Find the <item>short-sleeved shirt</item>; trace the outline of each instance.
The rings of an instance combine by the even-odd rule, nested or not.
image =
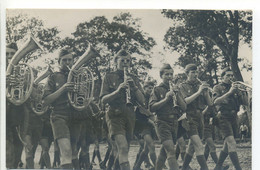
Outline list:
[[[178,113],[179,115],[179,110],[173,107],[173,100],[171,99],[172,100],[168,100],[167,104],[166,104],[162,107],[159,109],[155,111],[159,120],[166,120],[171,121],[168,116],[170,115],[174,115],[177,119]],[[161,84],[153,89],[150,99],[149,104],[150,107],[155,103],[160,101],[165,98],[166,94],[170,89],[169,90],[169,85],[167,85],[163,83],[161,83]]]
[[[113,92],[116,91],[119,85],[124,82],[124,72],[121,70],[116,70],[118,71],[111,72],[106,74],[103,79],[101,88],[100,99],[104,96]],[[121,90],[118,98],[115,100],[109,103],[108,103],[110,107],[117,108],[121,108],[119,107],[126,104],[126,92],[123,90]],[[143,91],[142,90],[142,88],[139,82],[138,78],[132,75],[129,75],[134,81],[139,90]],[[135,101],[135,93],[131,90],[130,92],[132,100]]]
[[[68,73],[61,70],[62,71],[56,72],[55,72],[49,76],[45,87],[44,93],[44,97],[45,97],[53,93],[63,86],[67,81]],[[59,96],[51,105],[53,106],[54,113],[57,114],[63,114],[67,115],[71,108],[69,102],[69,100],[67,94],[65,92]]]
[[[224,117],[232,117],[235,115],[231,115],[230,112],[234,113],[236,114],[239,110],[241,103],[242,105],[242,100],[241,95],[239,91],[236,92],[232,94],[224,100],[221,104],[217,105],[216,106],[217,111],[220,111]],[[219,84],[214,86],[213,91],[213,98],[214,100],[219,97],[223,96],[224,94],[228,92],[231,87],[231,84],[227,84],[222,82],[222,83]],[[228,114],[225,114],[226,113]]]
[[[144,114],[141,113],[137,107],[135,114],[136,112],[136,119],[143,122],[146,121],[148,121],[148,116]],[[145,106],[147,110],[148,108],[150,95],[149,94],[145,94],[144,96],[145,98]]]
[[[201,116],[198,114],[196,114],[196,110],[200,110],[201,111],[206,108],[207,104],[205,97],[201,94],[194,100],[189,104],[188,103],[186,111],[187,115],[194,117]],[[198,91],[199,87],[201,84],[200,82],[196,80],[197,81],[190,81],[188,80],[184,82],[180,85],[180,91],[184,99],[191,96]]]

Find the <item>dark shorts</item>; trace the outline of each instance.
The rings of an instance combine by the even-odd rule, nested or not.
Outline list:
[[[159,134],[157,134],[161,142],[162,143],[167,140],[172,140],[175,144],[177,140],[177,133],[178,123],[177,119],[172,119],[168,121],[166,121],[158,119],[156,123],[157,125],[157,133]]]
[[[225,138],[229,136],[234,136],[235,138],[238,137],[238,129],[237,116],[231,118],[227,118],[220,116],[219,121],[219,128],[221,133],[224,139]]]
[[[153,126],[146,120],[143,121],[137,120],[136,119],[134,133],[135,135],[138,139],[142,139],[145,135],[149,135],[152,136],[152,134]]]
[[[213,126],[213,125],[208,124],[210,123],[205,123],[204,126],[204,139],[211,138],[212,138]]]
[[[202,140],[203,138],[203,134],[204,126],[203,117],[192,117],[188,115],[187,116],[187,121],[189,126],[189,130],[187,132],[188,136],[190,137],[194,135],[198,135]]]
[[[107,128],[108,126],[109,135],[112,140],[114,140],[114,136],[120,134],[126,136],[126,138],[129,142],[133,137],[133,133],[135,125],[135,115],[133,107],[122,106],[119,110],[119,107],[118,109],[112,108],[110,107],[106,114]]]
[[[186,130],[185,129],[182,125],[182,122],[187,120],[181,120],[183,121],[178,121],[178,125],[177,138],[178,139],[182,137],[186,134]]]
[[[247,131],[241,131],[241,135],[246,135],[247,133]]]
[[[88,144],[89,143],[94,143],[94,142],[97,138],[95,133],[94,132],[93,122],[92,122],[91,118],[89,118],[85,120],[81,123],[81,135],[82,139],[86,140]]]
[[[40,138],[44,138],[47,139],[51,141],[53,141],[53,134],[51,125],[50,120],[44,120],[43,122],[42,137]]]

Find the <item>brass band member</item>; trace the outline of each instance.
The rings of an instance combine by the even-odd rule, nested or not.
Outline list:
[[[34,100],[36,95],[36,85],[34,85],[31,96],[30,97],[23,105],[24,105],[24,120],[21,126],[21,133],[22,133],[21,137],[23,138],[25,151],[26,161],[26,168],[30,169],[34,169],[34,158],[37,147],[41,137],[42,127],[43,129],[43,123],[41,117],[33,112],[31,105],[32,100]],[[35,79],[37,76],[37,70],[35,69],[33,69]]]
[[[215,168],[217,170],[221,169],[224,161],[228,155],[229,155],[232,162],[236,170],[241,170],[241,167],[238,158],[236,150],[236,143],[235,138],[237,134],[238,125],[237,122],[237,113],[239,109],[242,104],[247,104],[247,97],[246,93],[239,91],[237,85],[232,85],[233,73],[230,68],[225,68],[222,73],[221,76],[223,80],[220,84],[216,85],[213,89],[214,93],[213,95],[214,99],[214,103],[218,112],[219,122],[219,127],[222,134],[224,138],[224,144],[223,148],[220,153],[218,162]]]
[[[153,121],[152,122],[154,121],[154,116],[148,109],[149,104],[149,100],[152,90],[154,86],[154,82],[150,81],[146,81],[144,84],[143,88],[144,90],[144,95],[146,103],[146,108],[138,108],[137,106],[136,113],[136,119],[135,132],[136,136],[140,136],[139,139],[139,140],[144,139],[144,146],[142,151],[140,154],[138,159],[135,164],[133,169],[136,170],[140,169],[140,167],[142,163],[148,156],[148,151],[151,160],[154,166],[155,166],[157,157],[156,159],[155,147],[154,142],[152,137],[153,125],[153,124],[149,122]],[[140,109],[145,109],[146,113],[142,113],[142,110]]]
[[[23,148],[23,145],[19,138],[17,131],[17,129],[21,124],[23,121],[24,114],[24,110],[23,109],[24,105],[16,106],[10,102],[6,99],[6,167],[11,169],[15,169],[19,167],[17,166],[22,166],[21,159],[22,152]],[[11,43],[6,46],[6,68],[14,55],[18,50],[17,44],[15,43]],[[17,80],[12,79],[12,78],[7,75],[6,82],[7,87],[10,83],[17,83]]]
[[[137,78],[131,75],[124,77],[124,71],[130,67],[131,61],[131,57],[129,53],[124,50],[120,50],[116,55],[114,59],[116,66],[116,71],[106,74],[102,82],[101,93],[100,95],[103,105],[109,104],[109,108],[106,114],[106,118],[110,136],[115,142],[118,148],[118,155],[120,167],[121,170],[127,170],[131,168],[129,163],[128,156],[130,142],[131,138],[132,140],[135,121],[134,105],[127,105],[126,100],[126,88],[129,92],[130,89],[131,99],[136,101],[141,104],[144,104],[144,97],[140,89],[142,89],[140,84]]]
[[[72,114],[73,110],[69,103],[67,95],[67,91],[72,90],[74,84],[67,83],[67,78],[69,71],[68,67],[71,68],[73,64],[73,57],[72,52],[68,49],[62,49],[60,52],[58,61],[60,68],[59,72],[55,72],[48,77],[47,83],[45,87],[44,102],[47,105],[53,105],[53,112],[51,115],[51,123],[53,131],[54,138],[57,142],[60,152],[61,160],[61,164],[60,168],[65,169],[72,169],[72,158],[71,135],[70,130],[71,132],[72,128],[70,120],[70,115]]]
[[[187,75],[187,80],[183,83],[181,84],[180,89],[183,96],[187,104],[187,108],[186,112],[189,126],[188,134],[190,138],[189,143],[189,147],[185,156],[183,165],[182,169],[187,169],[194,153],[194,148],[196,154],[197,160],[201,168],[201,169],[206,170],[208,169],[204,155],[204,150],[203,145],[201,141],[203,134],[203,118],[202,111],[205,109],[207,105],[212,106],[213,104],[211,98],[209,94],[208,85],[204,84],[201,84],[197,77],[197,66],[194,64],[189,64],[185,67],[185,71]]]
[[[162,145],[160,153],[158,157],[156,165],[156,169],[162,169],[164,165],[164,159],[167,153],[167,158],[170,169],[179,169],[175,154],[175,147],[174,143],[176,142],[178,122],[177,119],[177,115],[179,111],[177,108],[174,108],[175,101],[172,100],[177,99],[177,104],[181,107],[182,111],[186,109],[186,104],[181,96],[178,91],[177,93],[170,89],[169,85],[169,81],[172,81],[173,77],[173,71],[172,67],[168,64],[164,64],[160,71],[160,76],[163,82],[159,86],[155,87],[153,91],[149,102],[151,111],[156,113],[157,117],[157,124],[158,128],[157,130],[158,136],[161,141]],[[173,87],[176,88],[178,87]]]

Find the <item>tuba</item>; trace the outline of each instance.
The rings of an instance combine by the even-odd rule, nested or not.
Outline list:
[[[23,47],[18,50],[12,58],[7,68],[7,69],[6,73],[7,77],[14,79],[16,82],[8,84],[7,83],[7,88],[6,92],[7,100],[17,106],[23,104],[30,96],[33,88],[34,76],[32,68],[27,64],[25,63],[18,64],[20,60],[27,56],[30,53],[39,48],[40,49],[42,50],[41,46],[38,43],[32,35],[31,34],[29,38],[26,42]]]
[[[91,58],[95,57],[100,56],[96,50],[92,47],[90,43],[88,43],[88,47],[86,52],[83,55],[79,57],[78,61],[74,64],[70,70],[68,77],[67,82],[75,84],[73,90],[68,92],[68,97],[70,104],[76,109],[74,110],[80,111],[86,108],[90,103],[93,97],[94,85],[94,81],[92,73],[87,67],[83,67],[83,65],[88,64]]]
[[[48,109],[49,107],[44,105],[43,101],[42,100],[44,93],[44,89],[45,85],[44,83],[40,83],[43,79],[47,78],[49,75],[53,73],[52,68],[51,70],[50,64],[47,69],[43,73],[43,74],[37,77],[34,81],[34,85],[38,86],[34,89],[35,91],[35,95],[32,101],[31,102],[31,107],[33,111],[36,115],[41,115],[45,113]]]

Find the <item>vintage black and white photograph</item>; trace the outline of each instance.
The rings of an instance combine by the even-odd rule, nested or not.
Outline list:
[[[5,160],[5,169],[51,169],[148,170],[161,170],[165,169],[176,170],[252,170],[252,39],[253,11],[248,9],[205,9],[201,10],[185,9],[19,9],[7,8],[5,33],[6,51],[6,70],[6,115]]]

